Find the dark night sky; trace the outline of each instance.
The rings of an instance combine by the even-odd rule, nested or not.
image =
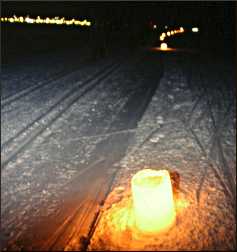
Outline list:
[[[64,16],[70,18],[88,18],[92,20],[111,20],[120,23],[145,24],[152,20],[154,22],[159,25],[167,24],[172,26],[189,25],[196,25],[200,27],[213,32],[220,32],[229,34],[234,30],[235,20],[235,2],[209,2],[205,1],[185,2],[170,1],[162,2],[136,2],[132,1],[124,2],[95,2],[61,1],[57,2],[33,1],[19,1],[17,2],[11,1],[2,2],[2,15],[24,15],[28,14],[32,16],[42,15],[42,17],[47,16]]]
[[[169,2],[132,2],[134,1],[126,2],[96,2],[58,1],[47,2],[43,1],[2,1],[2,15],[10,15],[14,14],[21,15],[28,13],[34,15],[51,15],[49,16],[60,15],[73,16],[90,15],[90,13],[94,12],[98,15],[110,14],[109,12],[113,13],[113,16],[124,16],[128,12],[129,12],[141,19],[146,19],[150,17],[161,21],[172,22],[174,21],[187,23],[191,21],[196,22],[205,22],[205,19],[209,17],[214,21],[217,19],[224,18],[229,19],[234,8],[234,2],[209,2],[205,1],[199,2],[179,2],[175,1]]]

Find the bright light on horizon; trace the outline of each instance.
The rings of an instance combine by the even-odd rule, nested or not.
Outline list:
[[[197,27],[193,27],[192,30],[192,32],[199,32],[199,28]]]

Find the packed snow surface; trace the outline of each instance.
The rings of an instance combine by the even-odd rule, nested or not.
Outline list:
[[[235,230],[236,144],[236,133],[234,71],[231,64],[190,53],[176,52],[143,51],[138,53],[83,63],[83,59],[71,61],[67,59],[67,69],[63,67],[62,56],[54,59],[57,64],[45,64],[45,58],[40,59],[36,68],[28,64],[14,68],[8,67],[3,71],[4,84],[1,114],[2,160],[1,205],[3,250],[30,250],[34,249],[55,250],[78,250],[86,247],[93,250],[236,250]],[[133,175],[138,171],[145,168],[158,169],[166,169],[177,174],[181,181],[175,188],[175,201],[177,214],[176,223],[167,234],[149,236],[139,233],[134,226],[130,181]]]
[[[122,167],[117,174],[112,191],[109,195],[101,211],[96,228],[89,247],[92,250],[166,250],[170,251],[185,250],[236,250],[235,189],[236,185],[235,144],[236,129],[235,120],[235,106],[228,106],[236,99],[228,91],[228,86],[233,79],[228,69],[217,64],[209,65],[197,60],[192,66],[196,70],[191,73],[186,61],[177,55],[171,55],[166,57],[164,74],[148,108],[139,123],[134,137],[126,152],[125,156],[118,165]],[[180,182],[178,188],[175,187],[176,223],[169,231],[163,234],[155,234],[151,235],[142,233],[136,228],[131,190],[131,179],[136,172],[144,168],[158,169],[166,169],[179,175]],[[203,82],[207,89],[202,88],[199,82]],[[229,99],[224,97],[229,95]]]

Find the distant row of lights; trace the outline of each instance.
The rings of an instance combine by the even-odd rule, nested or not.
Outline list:
[[[178,29],[165,32],[167,33],[163,32],[160,36],[160,41],[164,41],[164,39],[168,36],[169,37],[179,33],[183,33],[184,32],[184,28],[182,27],[181,27]]]
[[[24,17],[20,16],[21,17],[18,17],[14,15],[13,17],[1,17],[0,21],[3,22],[18,23],[37,24],[53,24],[60,25],[64,25],[87,26],[91,26],[91,22],[86,20],[86,19],[82,21],[74,19],[74,18],[70,20],[66,20],[63,16],[62,18],[56,17],[52,18],[46,17],[47,18],[42,18],[39,16],[36,17],[38,18],[32,18],[28,16]]]
[[[160,36],[160,41],[164,41],[165,38],[168,37],[172,36],[179,33],[184,33],[184,29],[185,28],[181,27],[177,30],[178,29],[169,31],[166,32],[163,32]],[[192,32],[199,32],[199,28],[197,27],[193,27],[192,30]]]
[[[184,28],[182,27],[180,27],[179,30],[175,29],[177,30],[172,30],[165,33],[164,31],[160,36],[160,41],[164,41],[165,37],[167,36],[169,37],[174,35],[178,33],[184,33]],[[168,48],[168,47],[167,43],[162,42],[160,46],[160,50],[164,51],[171,50],[173,49]],[[197,27],[193,27],[192,29],[192,33],[193,31],[194,33],[199,32],[199,28]]]

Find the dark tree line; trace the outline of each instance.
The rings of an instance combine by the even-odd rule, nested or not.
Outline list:
[[[109,55],[111,51],[117,48],[132,50],[136,48],[149,42],[149,36],[150,32],[149,28],[144,19],[140,18],[137,12],[137,9],[132,6],[122,6],[113,8],[112,4],[107,4],[102,7],[98,11],[98,8],[91,8],[88,16],[94,21],[93,25],[90,30],[89,41],[90,45],[92,46],[95,58],[102,57]]]

